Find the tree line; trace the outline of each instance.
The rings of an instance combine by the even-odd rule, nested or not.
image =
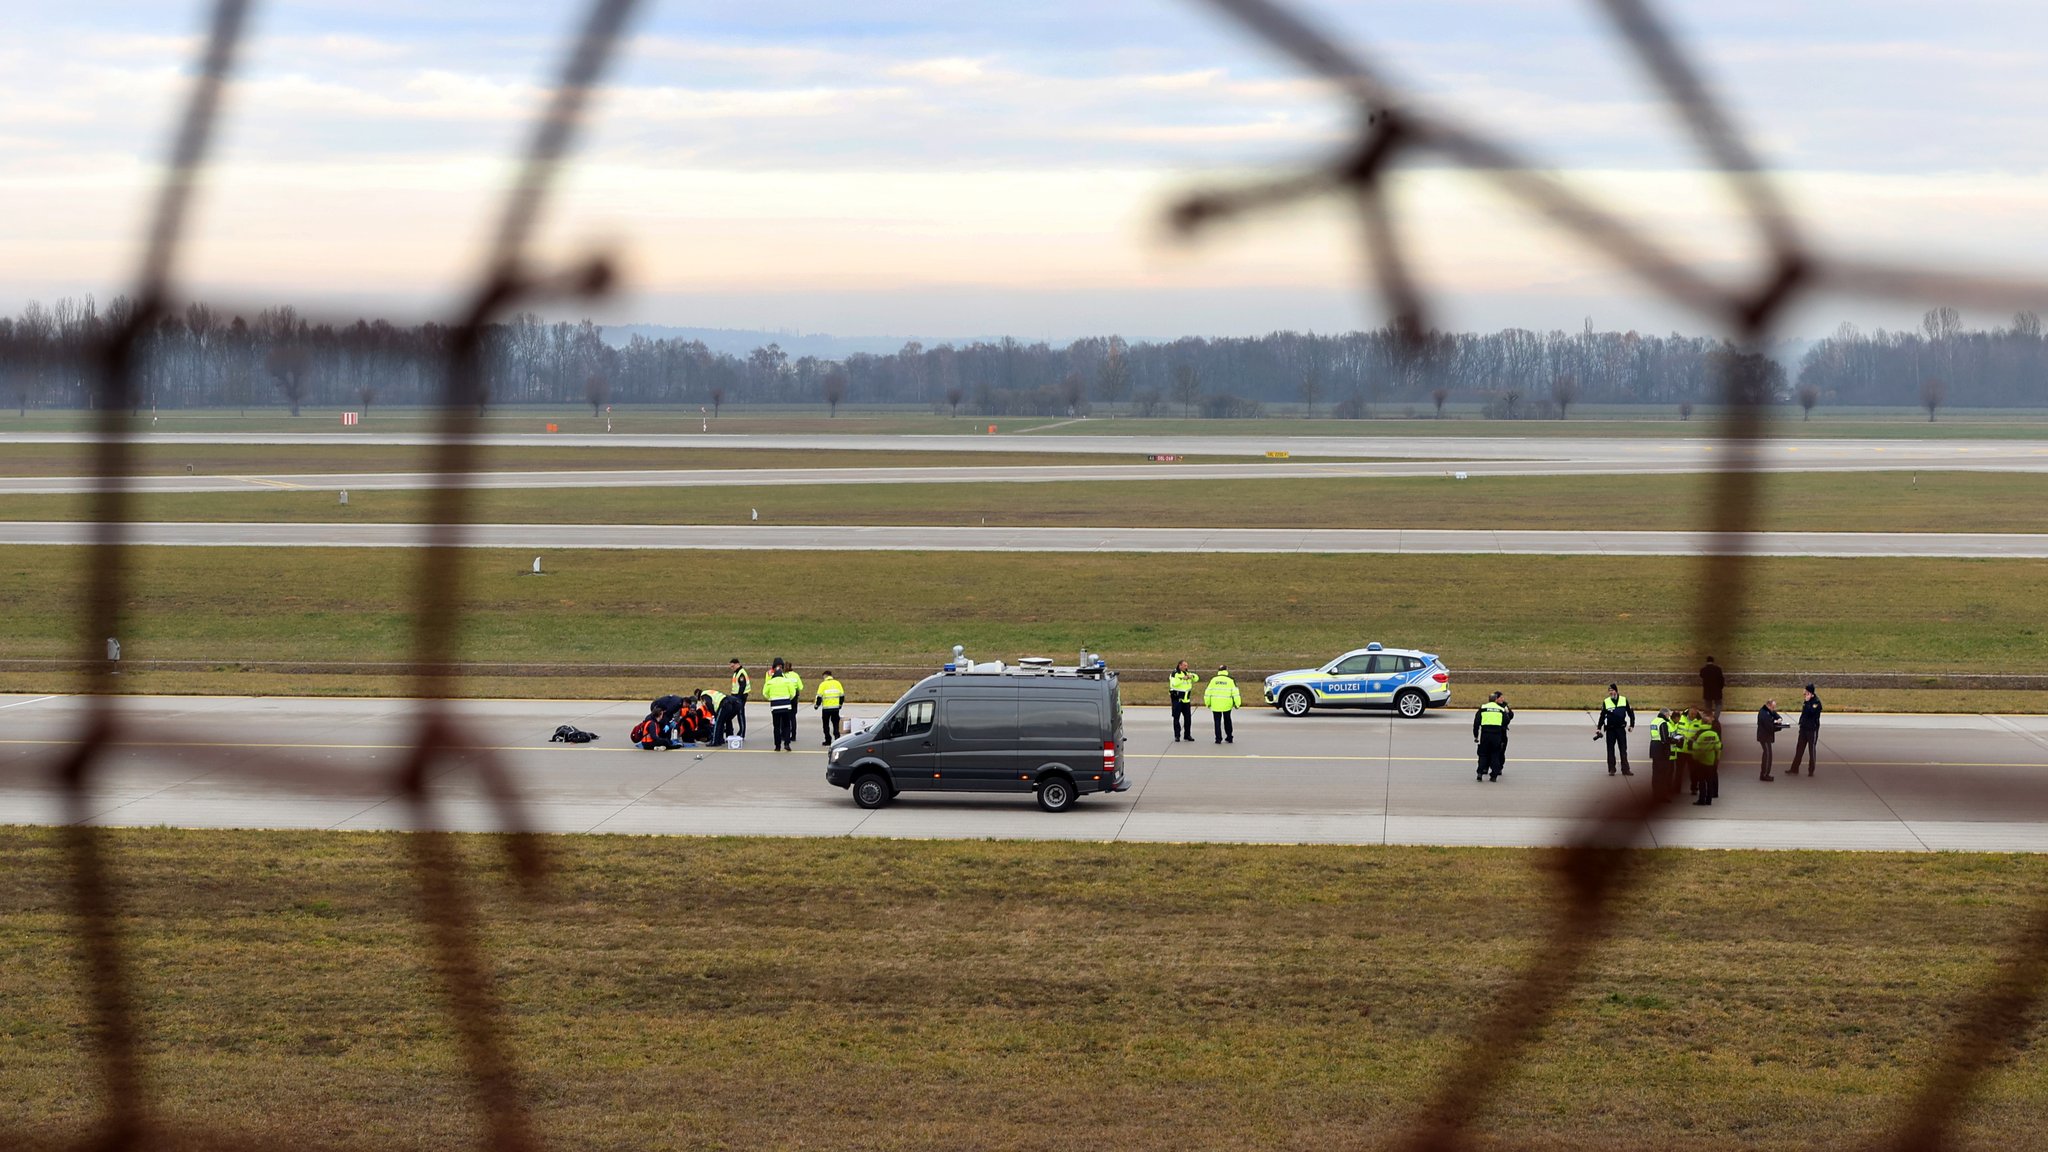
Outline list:
[[[1594,331],[1437,332],[1406,343],[1392,329],[1132,342],[1110,335],[1057,344],[1004,338],[928,347],[914,340],[891,354],[854,353],[838,360],[789,355],[771,342],[740,358],[693,339],[657,339],[638,333],[616,344],[592,321],[548,323],[528,313],[489,328],[484,344],[484,404],[697,404],[716,410],[728,404],[911,404],[987,416],[1082,414],[1099,405],[1146,415],[1256,416],[1272,405],[1340,418],[1441,411],[1447,402],[1478,403],[1496,417],[1565,416],[1580,403],[1668,405],[1683,411],[1721,399],[1724,377],[1768,403],[1865,405],[2039,405],[2048,365],[2037,316],[2021,312],[2008,328],[1965,330],[1955,309],[1937,308],[1917,331],[1863,333],[1848,324],[1805,353],[1793,384],[1780,363],[1709,337]],[[141,340],[138,405],[163,408],[348,407],[432,404],[440,394],[446,327],[362,319],[343,325],[315,321],[284,305],[245,317],[196,303],[163,316]],[[0,318],[0,386],[19,409],[89,407],[92,348],[130,315],[125,299],[100,309],[89,296]]]

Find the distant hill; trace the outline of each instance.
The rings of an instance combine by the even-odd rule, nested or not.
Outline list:
[[[710,350],[743,358],[755,349],[771,343],[776,344],[793,359],[805,356],[836,360],[857,352],[884,354],[897,352],[909,340],[917,340],[929,347],[947,341],[942,338],[903,336],[835,336],[830,334],[781,331],[683,327],[653,324],[605,325],[602,338],[613,346],[624,346],[635,333],[651,340],[664,339],[703,342]],[[956,346],[971,342],[973,338],[951,338]]]

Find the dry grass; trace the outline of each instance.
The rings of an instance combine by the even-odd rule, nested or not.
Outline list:
[[[1456,529],[1460,528],[1698,530],[1710,500],[1711,476],[1647,475],[1623,477],[1376,478],[1092,481],[1041,483],[856,484],[741,487],[478,491],[469,500],[470,520],[480,523],[744,524],[757,509],[766,523],[797,524]],[[2039,509],[2048,499],[2048,473],[1888,473],[1769,475],[1758,477],[1758,529],[1771,531],[2036,532],[2043,527]],[[414,523],[432,518],[426,492],[354,490],[346,507],[329,491],[267,491],[139,496],[132,515],[144,521]],[[0,495],[0,520],[71,520],[91,515],[83,497]],[[790,465],[787,453],[772,459],[727,467]],[[908,462],[929,467],[941,460],[926,453]]]
[[[511,895],[489,838],[462,838],[477,871],[489,952],[538,1124],[551,1146],[576,1148],[1101,1149],[1357,1148],[1390,1138],[1530,951],[1547,912],[1543,853],[1506,850],[575,838],[553,839],[550,897],[533,905]],[[2048,859],[2020,857],[1667,852],[1545,1034],[1490,1101],[1481,1147],[1787,1149],[1861,1144],[1885,1129],[1969,990],[1985,978],[2048,883]],[[262,1144],[435,1149],[459,1144],[474,1132],[415,913],[403,836],[149,831],[109,833],[158,1113],[176,1125],[227,1129]],[[0,829],[0,999],[7,1011],[0,1037],[0,1139],[81,1137],[94,1112],[87,1020],[67,932],[57,832]],[[2026,1148],[2048,1141],[2048,1066],[2029,1047],[1989,1079],[1969,1117],[1969,1148]]]

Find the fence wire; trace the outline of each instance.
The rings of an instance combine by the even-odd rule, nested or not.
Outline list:
[[[1361,218],[1364,268],[1411,356],[1428,355],[1431,296],[1407,256],[1407,232],[1388,194],[1389,173],[1407,157],[1429,155],[1463,167],[1753,353],[1762,348],[1792,307],[1817,292],[1912,301],[1936,298],[1974,306],[2021,306],[2048,294],[2048,285],[1818,252],[1698,70],[1646,0],[1593,0],[1735,197],[1767,256],[1749,282],[1728,285],[1677,257],[1617,211],[1569,189],[1512,145],[1425,109],[1299,11],[1270,0],[1200,0],[1337,89],[1357,110],[1357,137],[1325,164],[1269,180],[1190,195],[1171,210],[1172,223],[1190,236],[1221,221],[1324,193],[1349,198]],[[477,670],[457,661],[456,635],[465,584],[460,547],[474,490],[454,481],[474,469],[485,326],[514,308],[549,298],[594,298],[611,287],[611,262],[597,255],[564,269],[535,269],[525,251],[595,89],[636,6],[635,0],[593,0],[583,16],[503,205],[498,228],[446,344],[427,547],[419,550],[413,659],[402,667],[423,703],[417,730],[395,776],[422,832],[410,838],[422,920],[487,1148],[519,1152],[537,1145],[478,938],[477,915],[450,837],[436,831],[430,782],[444,766],[474,771],[497,809],[516,876],[537,884],[546,863],[505,767],[446,705]],[[89,804],[97,778],[130,728],[113,668],[92,649],[115,634],[130,591],[130,491],[109,481],[94,495],[89,595],[81,609],[80,689],[89,702],[75,738],[47,769],[61,785],[70,822],[63,832],[71,912],[92,1018],[103,1114],[82,1148],[144,1148],[169,1136],[152,1114],[117,903]],[[1583,839],[1551,856],[1556,904],[1538,951],[1476,1027],[1396,1146],[1420,1152],[1468,1147],[1497,1083],[1512,1074],[1613,927],[1619,896],[1644,877],[1634,836],[1664,808],[1649,795],[1598,806]],[[145,239],[130,312],[99,349],[96,474],[119,481],[134,472],[122,416],[135,406],[139,342],[172,305],[180,242],[251,12],[249,0],[217,0]],[[1952,1015],[1957,1023],[1877,1148],[1908,1150],[1943,1148],[1985,1070],[2019,1046],[2048,974],[2048,903],[2027,923],[1996,975]],[[1709,513],[1713,531],[1747,535],[1757,522],[1752,452],[1767,400],[1734,357],[1721,385],[1728,412]],[[1701,651],[1732,650],[1753,565],[1741,552],[1701,557],[1692,630]],[[332,765],[277,754],[258,764],[223,762],[220,773],[310,792],[381,794],[382,782],[338,780]],[[179,1134],[219,1148],[243,1145],[232,1133]]]

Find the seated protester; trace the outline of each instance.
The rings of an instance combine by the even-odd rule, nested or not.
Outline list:
[[[675,736],[675,729],[670,717],[664,713],[652,711],[633,728],[629,736],[629,741],[645,750],[669,749],[677,746]]]
[[[693,713],[696,718],[700,741],[709,744],[717,742],[717,733],[716,714],[709,700],[708,694],[701,692],[696,696],[692,709]]]
[[[710,734],[708,726],[704,726],[699,709],[693,705],[686,705],[676,715],[676,728],[679,741],[687,747],[708,742]]]

